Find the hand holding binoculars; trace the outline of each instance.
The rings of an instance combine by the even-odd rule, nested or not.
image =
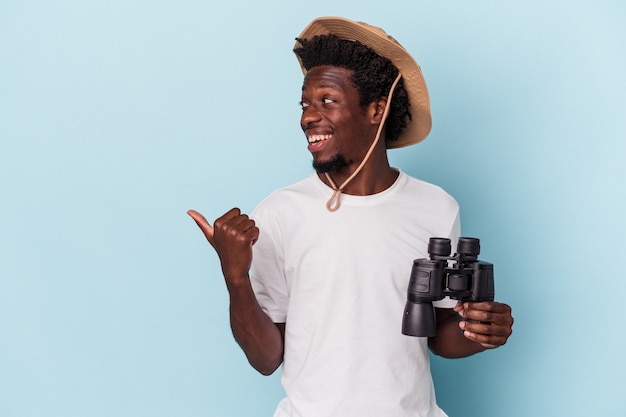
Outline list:
[[[451,239],[433,237],[429,239],[428,252],[431,258],[423,258],[414,260],[408,287],[407,301],[404,312],[402,327],[402,333],[409,336],[432,337],[436,335],[435,311],[432,302],[448,296],[453,299],[465,301],[494,301],[494,287],[493,264],[478,260],[478,256],[480,252],[480,239],[463,237],[459,238],[456,253],[451,257]]]

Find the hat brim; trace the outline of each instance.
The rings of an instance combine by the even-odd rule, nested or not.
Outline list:
[[[323,17],[313,20],[302,32],[297,38],[304,39],[310,39],[315,36],[320,35],[332,34],[341,39],[359,42],[370,48],[380,55],[390,60],[398,69],[402,75],[404,86],[407,92],[410,105],[411,120],[407,119],[407,125],[395,141],[386,141],[386,148],[398,148],[418,143],[427,137],[431,129],[430,101],[426,84],[419,66],[411,56],[395,39],[388,35],[380,28],[361,22],[356,22],[340,17]],[[299,63],[304,74],[307,72],[298,56]],[[295,48],[300,45],[296,42]]]

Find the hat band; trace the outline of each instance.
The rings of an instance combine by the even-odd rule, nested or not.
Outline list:
[[[333,212],[339,209],[340,205],[341,195],[345,187],[361,170],[373,152],[373,151],[379,140],[390,109],[391,102],[395,88],[402,77],[402,74],[398,70],[398,74],[390,89],[387,100],[384,112],[375,137],[366,155],[354,172],[338,187],[336,185],[328,172],[324,172],[329,183],[333,189],[333,194],[327,202],[326,207],[328,211]]]

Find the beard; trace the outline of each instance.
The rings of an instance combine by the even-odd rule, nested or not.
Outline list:
[[[342,155],[336,155],[333,159],[325,161],[317,161],[313,160],[312,165],[315,170],[318,174],[329,173],[336,171],[340,169],[348,166],[348,163]]]

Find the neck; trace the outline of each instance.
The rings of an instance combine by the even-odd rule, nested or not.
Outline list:
[[[375,194],[383,191],[388,188],[394,183],[398,176],[398,172],[390,167],[386,153],[383,150],[383,154],[378,157],[372,155],[370,159],[354,177],[350,179],[358,167],[353,164],[347,167],[327,174],[318,174],[318,177],[328,186],[335,189],[343,186],[342,190],[343,194],[362,196]]]

